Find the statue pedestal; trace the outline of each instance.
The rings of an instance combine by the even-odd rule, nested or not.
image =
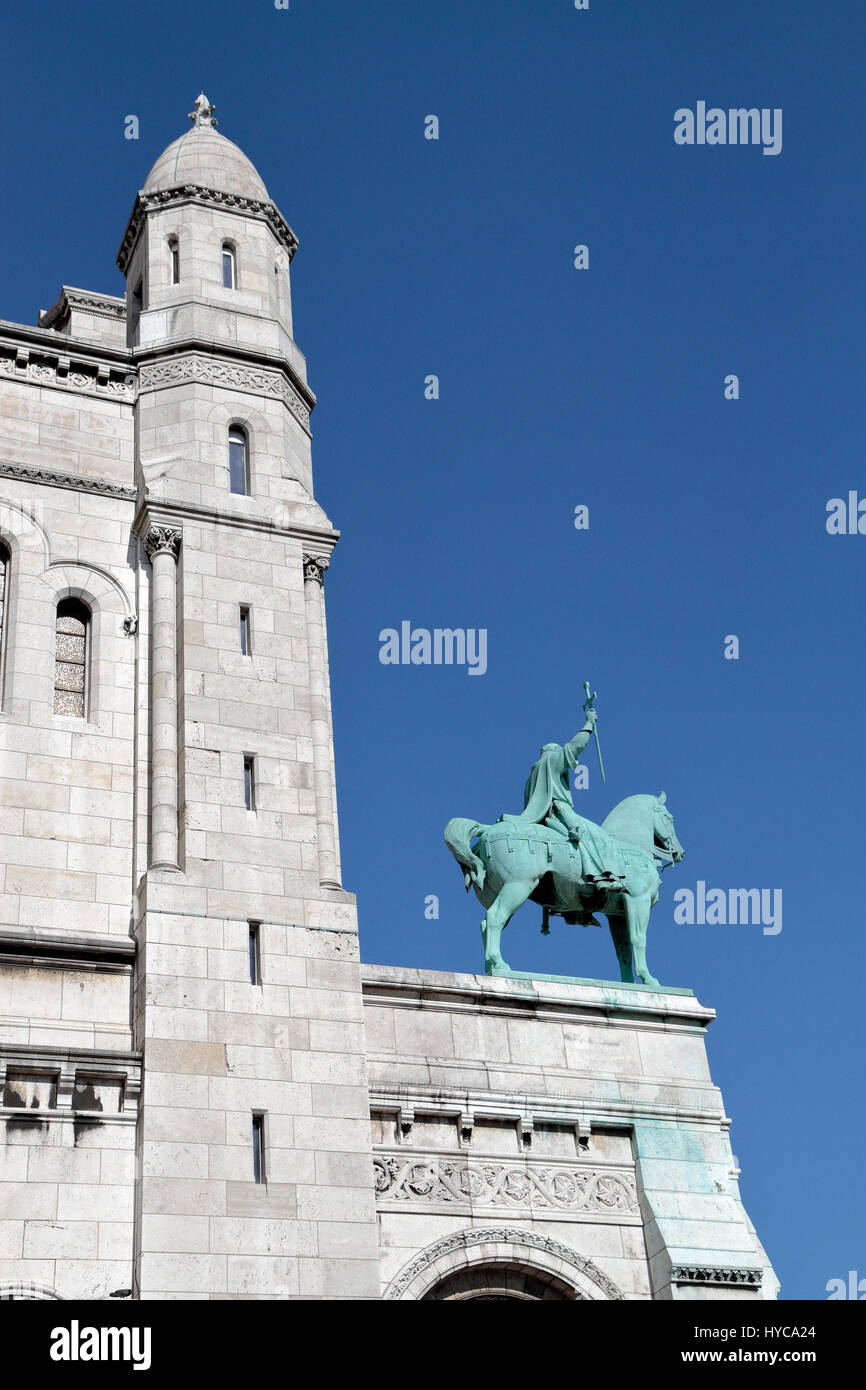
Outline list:
[[[709,1073],[704,1034],[714,1015],[688,991],[539,976],[490,977],[364,965],[363,973],[384,1298],[446,1297],[471,1295],[472,1280],[493,1290],[497,1268],[519,1269],[527,1291],[555,1278],[558,1297],[681,1300],[776,1298],[778,1283],[741,1202],[722,1098]]]
[[[684,995],[694,997],[694,992],[689,988],[649,985],[636,983],[628,984],[618,981],[601,981],[583,977],[576,977],[509,970],[490,974],[486,978],[523,980],[561,983],[582,986],[603,986],[625,991],[636,990],[668,995]]]

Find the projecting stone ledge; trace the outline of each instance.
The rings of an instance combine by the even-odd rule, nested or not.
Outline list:
[[[610,1010],[670,1019],[704,1028],[715,1018],[715,1011],[701,1005],[691,989],[654,986],[523,972],[507,975],[481,975],[424,970],[405,967],[363,964],[364,992],[372,996],[379,990],[390,996],[403,995],[408,1002],[414,998],[420,1003],[451,1000],[457,1007],[462,999],[467,1005],[472,1001],[505,1008],[534,1008],[554,1004],[566,1009],[605,1013]]]

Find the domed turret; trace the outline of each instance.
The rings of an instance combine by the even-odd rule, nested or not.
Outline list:
[[[235,144],[217,132],[213,106],[202,91],[189,114],[193,127],[171,143],[155,161],[136,199],[117,258],[118,267],[127,280],[127,345],[134,347],[184,340],[224,341],[282,354],[303,374],[302,360],[293,343],[289,267],[298,243],[249,157]]]
[[[213,113],[215,108],[201,92],[189,117],[195,122],[192,127],[167,147],[156,161],[147,177],[142,191],[146,194],[188,185],[200,186],[264,202],[269,201],[268,191],[256,168],[239,147],[217,132]]]

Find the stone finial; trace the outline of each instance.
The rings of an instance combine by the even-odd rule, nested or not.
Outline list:
[[[214,128],[219,124],[213,114],[215,106],[209,103],[205,94],[201,91],[194,104],[194,110],[188,114],[196,129],[204,127]]]
[[[329,560],[326,556],[308,554],[304,553],[303,558],[303,565],[304,579],[315,581],[323,585],[324,572],[329,566]]]
[[[170,553],[176,560],[182,537],[181,530],[162,525],[151,525],[144,539],[145,547],[150,558],[159,553]]]

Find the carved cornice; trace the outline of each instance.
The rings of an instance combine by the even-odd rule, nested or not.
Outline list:
[[[269,225],[291,260],[298,246],[298,239],[274,204],[202,185],[186,184],[172,188],[138,193],[118,254],[116,263],[121,273],[125,275],[145,218],[149,212],[173,203],[189,202],[226,208],[263,220]]]
[[[476,1160],[472,1163],[435,1156],[411,1156],[381,1153],[374,1158],[374,1182],[377,1204],[425,1204],[447,1209],[494,1207],[630,1216],[639,1215],[635,1178],[630,1172],[563,1164],[536,1165]]]
[[[329,566],[329,560],[326,556],[303,553],[303,571],[305,580],[311,580],[323,585],[325,572]]]
[[[210,355],[191,353],[154,363],[144,364],[139,369],[140,389],[151,389],[194,382],[246,391],[282,400],[302,426],[309,431],[310,406],[281,372],[232,362]]]
[[[24,928],[0,926],[0,955],[25,956],[34,960],[58,958],[75,961],[84,968],[84,961],[96,962],[96,968],[130,967],[134,960],[136,943],[130,938],[104,934],[76,932],[68,929],[61,932],[43,928]],[[0,1043],[0,1054],[4,1047]]]
[[[749,1286],[757,1289],[762,1283],[762,1272],[760,1268],[732,1267],[682,1266],[677,1265],[672,1267],[671,1278],[672,1282],[678,1284],[710,1284],[731,1287]]]
[[[53,470],[32,467],[12,462],[0,461],[0,475],[31,483],[81,491],[126,500],[135,501],[137,497],[137,488],[112,483],[104,479],[72,475]]]
[[[428,1247],[404,1268],[387,1289],[384,1296],[386,1300],[398,1300],[413,1281],[443,1257],[469,1251],[478,1246],[495,1245],[515,1247],[519,1256],[521,1249],[536,1250],[547,1256],[562,1261],[563,1265],[577,1270],[603,1291],[610,1300],[623,1300],[624,1296],[618,1287],[590,1261],[565,1245],[531,1231],[508,1227],[466,1229],[443,1238]]]
[[[278,520],[271,516],[234,512],[227,509],[208,507],[176,499],[166,504],[145,495],[140,502],[133,526],[136,533],[143,535],[151,515],[170,516],[180,521],[214,523],[283,540],[290,538],[298,540],[302,546],[317,545],[333,550],[340,537],[339,531],[280,516]]]
[[[21,347],[17,349],[0,345],[0,376],[38,385],[115,399],[132,404],[135,398],[136,377],[134,371],[96,362],[73,362],[60,349],[55,353]]]
[[[126,300],[116,296],[104,295],[95,292],[83,291],[63,285],[60,297],[52,307],[39,316],[38,326],[42,328],[56,329],[56,325],[66,323],[72,310],[84,312],[93,317],[103,318],[119,323],[126,323]]]
[[[164,525],[151,525],[144,537],[145,548],[151,561],[155,555],[167,553],[171,555],[173,559],[177,559],[182,538],[182,533],[179,529]]]

